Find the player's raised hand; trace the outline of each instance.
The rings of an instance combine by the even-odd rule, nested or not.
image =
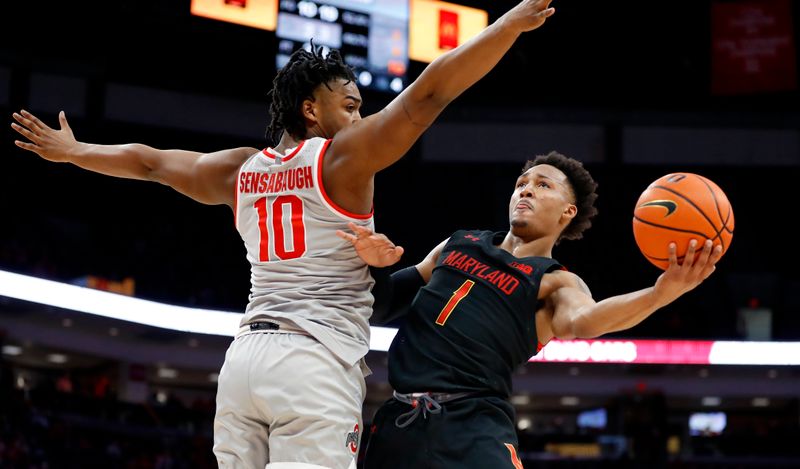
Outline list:
[[[15,140],[15,144],[19,147],[32,152],[47,160],[57,162],[65,162],[69,160],[69,152],[79,144],[75,138],[63,111],[59,112],[60,131],[45,125],[39,118],[22,109],[19,113],[13,113],[13,117],[18,123],[12,123],[11,127],[28,141]]]
[[[354,234],[347,233],[337,229],[337,236],[350,242],[355,248],[360,258],[369,265],[375,267],[384,267],[392,265],[399,261],[404,251],[403,247],[397,246],[384,235],[380,233],[376,233],[369,229],[355,224],[351,222],[349,225]]]
[[[711,240],[706,240],[699,252],[697,240],[692,240],[689,244],[683,263],[679,263],[677,257],[677,248],[674,242],[669,245],[669,267],[658,279],[655,287],[661,296],[670,301],[695,288],[712,274],[716,268],[716,263],[722,258],[722,249],[720,245],[714,246]]]
[[[523,0],[517,5],[502,16],[500,20],[504,21],[506,25],[520,32],[525,32],[533,30],[544,24],[545,20],[555,13],[555,9],[548,6],[553,0]]]

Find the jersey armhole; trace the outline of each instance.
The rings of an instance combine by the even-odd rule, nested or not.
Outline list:
[[[338,215],[350,219],[360,221],[368,220],[372,218],[374,213],[374,204],[368,214],[358,214],[350,212],[339,206],[329,197],[324,187],[322,174],[323,170],[323,163],[326,151],[331,143],[331,139],[327,139],[322,145],[317,157],[316,165],[315,165],[317,181],[317,186],[323,203],[331,210]]]

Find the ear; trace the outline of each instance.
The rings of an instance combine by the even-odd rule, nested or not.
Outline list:
[[[563,218],[568,222],[570,222],[577,214],[577,209],[576,205],[572,204],[569,204],[565,209],[563,213],[562,214],[562,218]]]
[[[317,123],[316,108],[316,101],[312,98],[307,98],[302,102],[301,107],[301,112],[304,118],[308,121],[313,125]]]

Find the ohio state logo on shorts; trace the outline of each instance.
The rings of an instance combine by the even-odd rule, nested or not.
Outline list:
[[[355,424],[353,431],[348,433],[346,437],[345,445],[349,448],[351,452],[355,454],[358,450],[359,434],[359,425]]]

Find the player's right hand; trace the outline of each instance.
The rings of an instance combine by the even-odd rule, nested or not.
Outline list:
[[[13,117],[18,123],[12,123],[11,127],[29,141],[14,140],[16,146],[32,152],[47,160],[57,162],[69,162],[69,154],[78,144],[68,123],[64,111],[59,112],[60,130],[56,130],[46,125],[39,118],[22,109],[19,113],[13,113]]]
[[[508,26],[514,28],[520,32],[525,32],[533,30],[544,24],[545,20],[555,13],[555,9],[548,7],[553,0],[523,0],[516,6],[505,14],[501,18]]]

